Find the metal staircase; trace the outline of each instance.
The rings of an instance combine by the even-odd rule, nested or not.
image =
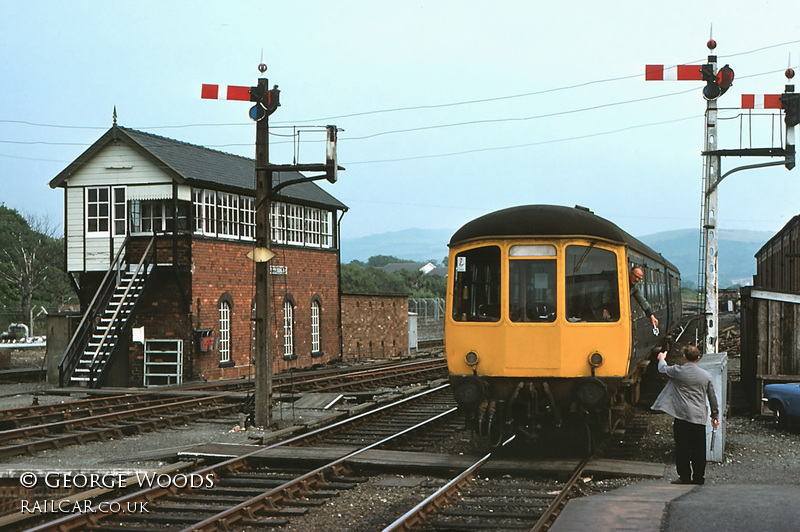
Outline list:
[[[92,384],[99,380],[117,345],[121,331],[127,329],[126,325],[133,312],[139,297],[144,290],[145,280],[145,272],[141,271],[136,274],[132,272],[124,272],[120,278],[120,284],[116,286],[104,309],[101,314],[97,314],[94,330],[72,373],[70,380],[70,385],[83,385]]]
[[[150,242],[137,265],[129,265],[122,257],[127,245],[126,240],[111,265],[87,309],[59,364],[59,386],[73,386],[98,387],[111,361],[118,351],[119,341],[130,328],[137,304],[143,292],[152,269],[152,265],[148,259],[154,240]]]

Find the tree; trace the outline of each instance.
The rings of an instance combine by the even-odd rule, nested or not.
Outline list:
[[[38,306],[62,304],[75,297],[62,269],[63,259],[63,242],[55,236],[55,226],[48,217],[40,217],[32,215],[24,217],[15,210],[0,204],[0,294],[6,307],[14,307],[20,309],[18,314],[13,318],[26,324],[30,328],[32,324],[32,310]]]
[[[396,257],[385,255],[377,255],[369,258],[367,264],[367,265],[372,267],[379,268],[391,263],[406,262]]]
[[[426,275],[417,270],[402,269],[392,273],[388,273],[380,268],[365,265],[357,261],[341,265],[341,274],[342,288],[344,292],[399,294],[407,294],[411,297],[423,298],[444,297],[446,290],[446,278],[438,275]],[[393,257],[379,256],[385,258],[390,258],[387,264],[393,262],[408,262]],[[383,258],[376,261],[381,263]]]

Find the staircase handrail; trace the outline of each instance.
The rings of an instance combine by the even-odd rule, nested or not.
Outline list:
[[[76,348],[76,343],[82,347],[82,341],[88,329],[87,323],[87,319],[90,315],[94,316],[96,313],[95,305],[107,291],[110,277],[114,272],[119,280],[120,274],[119,275],[122,254],[126,250],[130,236],[126,236],[123,242],[109,266],[109,268],[94,295],[75,332],[72,337],[59,362],[59,385],[64,386],[64,376],[65,372],[64,368],[65,362],[69,365],[80,356],[80,350]]]
[[[107,327],[100,341],[98,346],[93,355],[89,367],[89,383],[92,387],[95,381],[94,376],[98,363],[97,359],[100,352],[105,346],[107,338],[116,322],[123,305],[119,304],[116,309],[110,320],[109,327]],[[121,303],[126,300],[143,266],[146,262],[145,260],[148,256],[157,236],[153,235],[141,257],[125,290],[121,298]]]

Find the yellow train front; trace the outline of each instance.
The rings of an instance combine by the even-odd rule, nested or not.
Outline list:
[[[625,407],[638,400],[639,385],[651,351],[668,343],[667,333],[677,325],[681,312],[679,271],[659,254],[612,223],[583,208],[546,205],[528,205],[496,211],[467,223],[453,235],[450,242],[445,347],[453,393],[474,431],[496,446],[513,434],[534,440],[575,426],[583,434],[612,431],[624,417]],[[655,331],[648,316],[631,297],[629,270],[639,266],[645,274],[642,282],[645,296],[660,324]]]

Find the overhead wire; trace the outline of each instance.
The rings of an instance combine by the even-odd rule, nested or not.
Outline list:
[[[637,74],[607,78],[524,93],[463,101],[392,108],[338,115],[321,118],[297,120],[293,123],[322,122],[330,120],[379,114],[470,105],[522,98],[569,90],[600,84],[626,80],[641,77],[641,72]],[[481,124],[527,121],[566,115],[679,95],[696,90],[696,88],[643,98],[633,99],[570,110],[525,117],[512,117],[496,119],[486,119],[444,124],[439,124],[386,131],[355,137],[340,136],[340,141],[365,140],[388,135]],[[49,124],[45,124],[21,120],[0,119],[0,123],[21,124],[39,127],[98,130],[107,128],[102,127]],[[225,127],[251,125],[247,122],[239,123],[207,124],[184,124],[141,127],[142,130],[155,129],[170,129],[196,127]],[[75,146],[89,146],[85,143],[37,141],[22,141],[0,140],[0,144]],[[742,56],[774,48],[800,43],[800,40],[791,40],[741,52],[719,56],[725,58]],[[638,127],[647,127],[664,123],[658,122],[595,134],[590,136],[603,135]],[[270,131],[270,136],[291,138],[291,142],[297,142],[296,133],[284,134]],[[740,80],[783,71],[779,69],[752,75],[740,76]],[[243,147],[251,144],[232,143],[219,145],[208,145],[212,147]],[[552,142],[559,142],[587,137],[583,136],[569,139],[556,139]],[[492,148],[495,149],[508,149],[525,145]],[[22,157],[0,154],[0,157],[18,158]],[[285,122],[276,122],[274,127],[278,128]],[[24,158],[31,160],[44,160],[46,159]],[[399,159],[410,160],[417,157]],[[453,154],[443,154],[440,156],[449,156]],[[699,62],[703,60],[696,60],[689,63]],[[434,155],[420,157],[429,158]]]
[[[471,154],[480,152],[495,151],[510,149],[515,149],[577,140],[613,134],[631,130],[700,118],[704,115],[700,114],[676,119],[645,124],[636,125],[603,132],[600,132],[577,136],[512,145],[471,149],[455,152],[400,158],[365,161],[348,161],[348,165],[369,164],[391,162],[397,162],[420,159],[424,159]]]

